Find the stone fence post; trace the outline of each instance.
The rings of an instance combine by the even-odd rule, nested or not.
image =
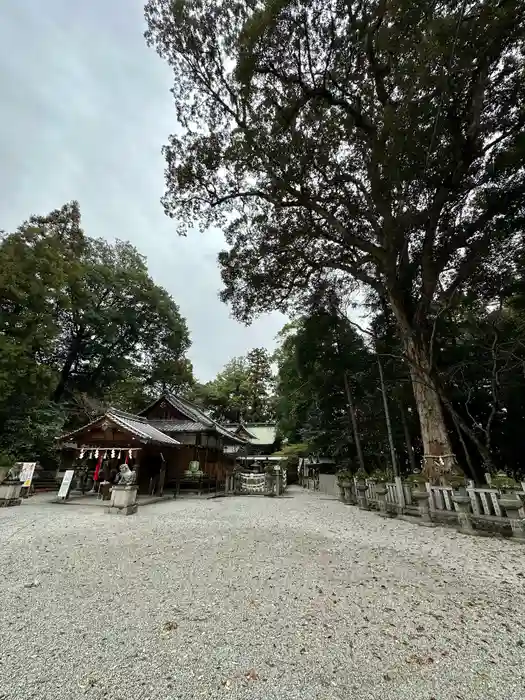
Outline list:
[[[398,513],[402,514],[406,506],[406,502],[404,489],[402,480],[403,479],[399,476],[394,477],[394,481],[396,489],[396,505]]]
[[[276,465],[275,468],[275,490],[276,496],[277,496],[281,495],[282,491],[282,476],[281,469],[280,465]]]
[[[499,499],[499,504],[505,510],[512,529],[512,537],[525,542],[525,519],[521,517],[520,511],[522,507],[522,500],[518,494],[502,494]]]
[[[469,494],[460,492],[456,493],[453,493],[451,498],[457,509],[457,516],[460,530],[466,534],[473,534],[474,530],[472,522],[471,509],[471,500]]]
[[[382,483],[378,483],[376,486],[376,492],[378,503],[379,515],[383,517],[389,517],[387,505],[387,497],[388,489],[386,484]]]
[[[419,488],[412,491],[412,497],[417,503],[419,514],[422,522],[427,523],[431,522],[430,512],[429,493],[425,488]]]
[[[365,510],[369,510],[367,495],[368,485],[363,481],[355,481],[356,490],[357,494],[358,508]]]

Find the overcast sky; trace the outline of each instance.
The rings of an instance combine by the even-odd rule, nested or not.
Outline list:
[[[178,238],[173,223],[164,215],[159,201],[163,191],[163,159],[159,151],[176,125],[169,89],[172,76],[167,66],[144,42],[143,0],[3,0],[0,9],[0,229],[12,230],[32,214],[44,214],[73,199],[79,200],[87,235],[129,240],[147,257],[151,276],[171,293],[187,320],[192,338],[191,356],[198,379],[208,380],[231,358],[257,346],[274,347],[274,339],[284,320],[280,315],[265,316],[247,329],[229,318],[229,309],[218,301],[220,278],[215,258],[223,243],[220,232]]]

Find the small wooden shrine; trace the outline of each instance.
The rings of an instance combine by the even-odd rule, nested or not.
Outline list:
[[[90,423],[63,436],[58,440],[61,447],[63,469],[83,467],[94,474],[98,464],[105,479],[111,480],[120,465],[125,461],[136,471],[139,492],[161,494],[165,488],[178,488],[192,464],[193,470],[198,462],[199,469],[208,480],[223,481],[234,465],[234,456],[227,453],[226,448],[232,445],[242,445],[245,441],[215,422],[191,402],[171,394],[165,394],[160,397],[138,415],[130,414],[113,408]]]

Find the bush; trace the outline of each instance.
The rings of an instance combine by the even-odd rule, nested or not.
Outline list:
[[[414,473],[409,475],[406,479],[407,484],[408,482],[412,487],[421,486],[425,484],[427,480],[425,476],[421,473]]]
[[[378,469],[373,472],[370,478],[376,483],[386,483],[391,482],[393,478],[391,473],[387,470],[380,470]]]
[[[350,470],[346,469],[342,469],[337,472],[336,473],[337,481],[340,483],[344,481],[350,481],[354,478],[353,477],[351,473]]]
[[[498,489],[502,491],[507,490],[521,490],[520,485],[513,478],[509,477],[506,473],[502,472],[498,472],[491,480],[491,486]]]

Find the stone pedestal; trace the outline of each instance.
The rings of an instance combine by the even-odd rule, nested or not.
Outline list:
[[[422,521],[423,522],[427,523],[431,522],[430,512],[429,495],[428,491],[425,489],[414,489],[412,492],[412,497],[414,501],[416,501],[418,507],[419,515]]]
[[[467,534],[474,534],[474,529],[472,524],[471,511],[471,502],[469,494],[457,493],[452,493],[452,501],[457,505],[457,513],[459,528],[461,531]]]
[[[523,505],[520,497],[516,494],[504,494],[499,497],[499,504],[505,511],[509,520],[512,530],[512,536],[517,539],[525,543],[525,519],[521,517],[519,511]]]
[[[366,493],[367,493],[368,487],[364,482],[357,482],[356,487],[357,492],[358,508],[365,510],[369,510],[368,501]]]
[[[279,496],[283,493],[282,480],[282,476],[281,472],[280,467],[275,467],[274,475],[275,481],[275,493],[278,497]]]
[[[388,491],[386,485],[382,484],[377,484],[376,488],[376,492],[378,500],[379,515],[383,517],[390,517],[387,507],[387,495]]]
[[[233,490],[234,494],[240,494],[242,491],[242,476],[240,471],[236,470],[233,475]]]
[[[404,512],[406,505],[406,501],[404,487],[402,478],[399,476],[394,477],[394,481],[396,489],[396,509],[397,513],[401,514]]]
[[[352,485],[349,486],[344,488],[344,492],[343,499],[344,497],[344,502],[349,505],[354,505],[355,503],[355,499],[352,487]]]
[[[340,499],[343,503],[348,504],[352,504],[351,482],[348,480],[345,480],[338,482],[338,484],[340,495]]]
[[[13,479],[9,479],[0,484],[0,507],[16,506],[21,504],[21,495],[22,484],[19,480]]]
[[[138,485],[115,485],[112,490],[110,504],[106,511],[108,513],[113,513],[125,515],[129,515],[137,512],[138,506],[136,502],[137,499]]]

